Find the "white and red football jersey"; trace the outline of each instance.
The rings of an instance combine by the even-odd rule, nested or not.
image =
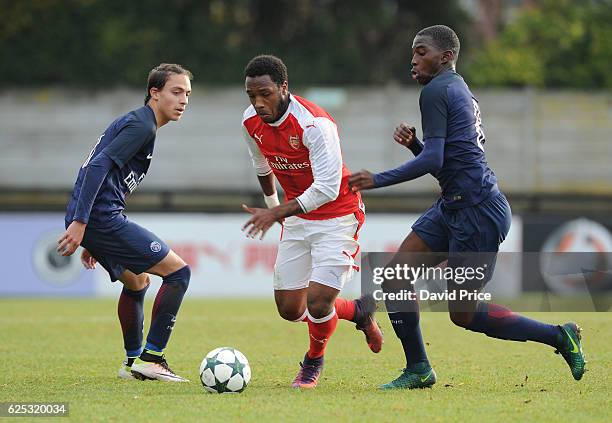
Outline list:
[[[348,186],[349,169],[343,164],[337,127],[331,116],[321,107],[303,98],[290,94],[290,101],[287,111],[277,122],[266,124],[257,114],[253,106],[246,108],[243,117],[243,130],[254,166],[258,175],[263,176],[273,172],[285,192],[287,202],[295,198],[305,212],[298,217],[315,220],[334,218],[358,212],[362,206],[360,194],[352,192]]]

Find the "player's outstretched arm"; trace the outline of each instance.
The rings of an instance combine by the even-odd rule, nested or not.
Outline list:
[[[424,145],[423,151],[415,158],[396,168],[373,175],[373,182],[375,187],[382,187],[396,184],[412,180],[429,173],[434,174],[439,171],[443,164],[444,156],[444,150],[445,138],[430,138]]]
[[[354,173],[349,176],[348,183],[351,190],[355,192],[362,190],[366,190],[375,188],[373,178],[373,174],[367,170],[361,170],[361,171]]]
[[[353,191],[377,188],[396,184],[414,179],[429,173],[434,174],[439,171],[442,166],[444,157],[444,138],[430,138],[424,145],[423,151],[417,157],[394,169],[379,173],[373,174],[365,170],[355,173],[349,177],[349,185]]]

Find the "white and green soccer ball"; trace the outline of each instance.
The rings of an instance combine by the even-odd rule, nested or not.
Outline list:
[[[213,350],[208,353],[203,360],[200,366],[200,379],[205,390],[212,393],[238,393],[243,391],[247,386],[251,378],[251,370],[246,356],[236,349],[228,347],[221,347]]]

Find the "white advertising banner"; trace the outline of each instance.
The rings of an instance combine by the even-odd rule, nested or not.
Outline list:
[[[272,278],[280,232],[280,225],[274,225],[269,231],[263,241],[246,238],[241,228],[248,218],[247,214],[130,214],[130,219],[154,232],[163,239],[191,266],[192,274],[188,295],[194,297],[271,297],[273,293]],[[411,226],[419,216],[414,214],[376,214],[368,216],[360,236],[362,251],[380,252],[394,251],[409,232]],[[520,268],[514,264],[515,271],[501,272],[508,277],[493,292],[511,295],[520,293]],[[521,251],[521,220],[515,215],[510,233],[502,245],[501,251]],[[96,292],[100,295],[117,295],[119,287],[111,283],[106,272],[98,269],[96,275]],[[343,296],[358,296],[360,290],[359,273],[346,285]],[[161,279],[153,276],[153,287],[147,295],[153,295]]]
[[[130,219],[151,230],[167,242],[191,266],[192,274],[188,295],[194,297],[272,297],[272,279],[281,225],[273,225],[263,241],[247,239],[241,229],[248,218],[247,214],[155,214],[137,213],[130,215]],[[0,285],[0,296],[117,296],[121,287],[120,283],[111,283],[107,273],[99,264],[94,271],[83,269],[79,259],[80,249],[72,257],[61,257],[56,252],[57,240],[64,230],[62,213],[0,213],[0,226],[4,248],[0,263],[7,273]],[[419,215],[408,214],[370,214],[359,236],[363,252],[382,252],[395,251]],[[497,265],[501,281],[495,281],[493,292],[510,296],[519,294],[521,285],[520,263],[504,263],[501,256]],[[502,246],[501,251],[522,251],[521,219],[514,216],[510,234]],[[358,296],[360,291],[360,273],[345,287],[344,296]],[[162,283],[159,277],[153,277],[153,288]],[[157,289],[151,289],[147,295],[154,295]]]

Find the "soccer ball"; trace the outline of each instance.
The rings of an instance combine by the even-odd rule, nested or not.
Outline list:
[[[247,386],[251,378],[251,370],[247,359],[244,354],[234,348],[226,347],[221,347],[213,350],[208,353],[203,360],[200,366],[200,379],[205,390],[211,393],[238,393],[243,391]]]

